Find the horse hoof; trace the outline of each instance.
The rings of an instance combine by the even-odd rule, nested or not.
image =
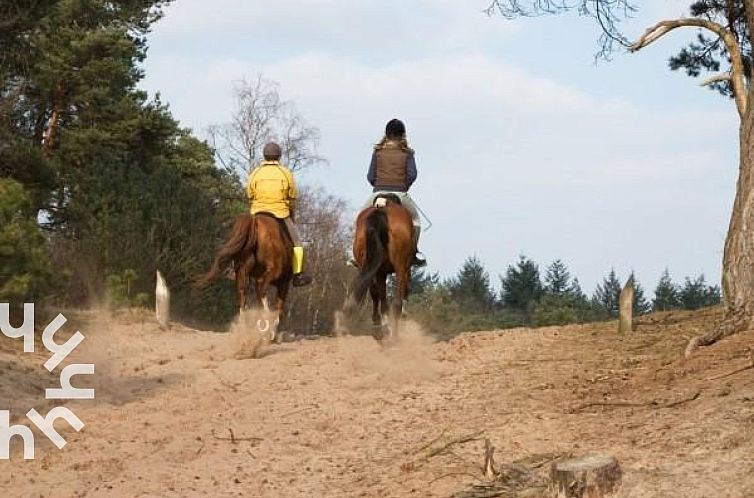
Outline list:
[[[346,322],[345,313],[342,311],[336,311],[334,316],[335,320],[334,329],[334,335],[337,337],[343,336],[347,334]]]
[[[384,327],[381,325],[373,325],[372,330],[372,334],[373,338],[379,342],[383,340],[384,334]]]
[[[375,340],[383,344],[390,340],[392,336],[392,331],[388,325],[380,325],[378,326],[374,326],[372,334]]]

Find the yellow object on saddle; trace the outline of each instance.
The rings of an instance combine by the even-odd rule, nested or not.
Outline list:
[[[294,275],[300,274],[303,270],[304,254],[304,247],[293,247],[292,267],[292,271]]]

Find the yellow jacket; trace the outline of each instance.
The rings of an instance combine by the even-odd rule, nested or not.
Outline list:
[[[256,214],[260,212],[267,212],[278,218],[283,219],[289,217],[294,206],[297,192],[291,171],[277,161],[262,161],[258,167],[253,170],[249,177],[247,192],[251,207],[251,214]]]

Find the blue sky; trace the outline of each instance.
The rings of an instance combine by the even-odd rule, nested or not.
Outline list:
[[[592,20],[573,15],[512,21],[482,14],[487,0],[220,0],[177,0],[152,32],[143,88],[161,94],[179,120],[203,137],[207,126],[229,120],[234,82],[261,73],[280,84],[281,96],[294,101],[304,117],[322,131],[320,151],[331,163],[302,174],[302,182],[323,186],[347,199],[355,209],[370,192],[365,177],[373,143],[379,139],[386,120],[398,116],[406,122],[411,144],[416,149],[419,178],[411,194],[434,222],[421,243],[432,267],[447,276],[455,272],[469,254],[479,256],[494,278],[523,253],[543,265],[560,257],[589,291],[613,266],[623,279],[633,270],[650,291],[666,265],[675,279],[703,272],[713,283],[719,280],[723,244],[734,193],[737,168],[737,116],[733,105],[684,75],[668,71],[666,58],[694,33],[676,33],[635,55],[618,53],[610,63],[594,61],[598,31]],[[655,1],[624,26],[627,35],[635,37],[656,20],[683,15],[689,2]]]

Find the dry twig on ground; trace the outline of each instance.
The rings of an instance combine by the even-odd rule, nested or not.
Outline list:
[[[600,401],[590,402],[571,408],[570,413],[577,413],[591,407],[644,407],[667,408],[672,408],[697,399],[701,395],[701,391],[697,391],[690,396],[685,397],[669,402],[662,403],[657,400],[646,402],[616,401]]]
[[[727,373],[716,376],[711,377],[706,380],[717,380],[729,377],[747,370],[754,368],[754,351],[750,347],[749,352],[749,363],[745,366],[738,368]]]
[[[228,430],[230,437],[224,437],[220,436],[215,433],[214,429],[212,429],[211,434],[214,438],[218,440],[229,441],[233,444],[242,441],[259,442],[263,440],[263,438],[255,437],[236,437],[231,427]]]
[[[458,437],[453,439],[442,446],[432,449],[421,459],[425,461],[446,451],[454,445],[463,444],[473,441],[477,441],[483,433],[483,431],[478,431],[473,433]]]

